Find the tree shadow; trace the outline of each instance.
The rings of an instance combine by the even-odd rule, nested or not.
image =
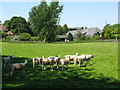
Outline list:
[[[117,80],[113,78],[109,78],[104,75],[105,74],[100,74],[93,72],[94,68],[94,67],[89,68],[83,67],[70,67],[67,69],[63,68],[65,69],[63,71],[59,70],[56,69],[56,66],[55,66],[53,71],[50,70],[50,67],[47,68],[47,70],[42,70],[42,69],[41,65],[36,65],[36,66],[34,69],[32,66],[32,60],[31,58],[21,57],[14,57],[12,63],[20,63],[24,62],[25,59],[29,60],[28,65],[26,67],[26,72],[24,76],[19,70],[14,72],[14,76],[10,76],[9,73],[10,71],[3,68],[3,75],[2,73],[3,80],[2,78],[3,85],[3,89],[6,88],[63,88],[61,89],[70,88],[120,88],[119,85],[120,81]]]

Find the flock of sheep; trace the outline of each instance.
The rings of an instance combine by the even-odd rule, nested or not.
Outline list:
[[[90,59],[94,57],[93,55],[87,55],[83,54],[79,56],[78,57],[79,53],[76,53],[76,55],[67,55],[63,56],[66,58],[62,59],[61,60],[60,56],[55,56],[57,57],[53,56],[50,57],[46,58],[44,57],[46,56],[43,56],[40,58],[37,57],[33,58],[33,67],[34,69],[36,64],[41,64],[42,66],[42,70],[46,70],[48,64],[49,65],[50,65],[52,71],[53,69],[54,64],[56,64],[58,71],[61,64],[62,66],[62,71],[64,67],[65,64],[67,69],[68,68],[68,64],[69,66],[71,60],[75,61],[74,62],[74,64],[75,66],[78,62],[79,64],[79,66],[83,66],[84,65],[84,61],[87,61],[89,64]],[[2,62],[4,67],[7,65],[5,64],[10,64],[8,65],[12,68],[11,69],[10,75],[12,76],[15,69],[22,69],[22,73],[25,73],[25,66],[27,65],[28,61],[29,60],[25,60],[25,62],[23,63],[12,63],[11,65],[11,59],[15,57],[14,56],[11,56],[7,57],[3,57]]]

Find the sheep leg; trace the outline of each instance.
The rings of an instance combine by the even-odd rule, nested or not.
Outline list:
[[[42,69],[43,71],[44,67],[42,64]]]
[[[57,64],[57,68],[59,71],[59,64]]]
[[[33,68],[35,67],[34,64],[35,66],[34,60],[33,58]]]
[[[53,70],[53,65],[51,65],[51,70]]]
[[[90,64],[90,59],[88,59],[87,62],[87,64]]]
[[[14,68],[11,68],[10,76],[14,76],[13,75]]]
[[[64,65],[62,65],[62,70],[63,72]]]
[[[74,62],[74,65],[76,65],[76,59]]]
[[[33,63],[33,69],[35,66],[34,65],[36,64]]]
[[[66,68],[68,68],[68,64],[66,64]]]
[[[81,67],[81,60],[79,60],[79,67]]]
[[[44,70],[46,70],[46,65],[44,65]]]

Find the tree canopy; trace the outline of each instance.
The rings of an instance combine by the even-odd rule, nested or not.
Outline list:
[[[4,23],[4,24],[7,28],[9,30],[13,32],[13,33],[18,35],[22,33],[32,33],[30,27],[29,29],[29,24],[30,23],[26,22],[25,18],[21,17],[13,16],[10,20],[6,20]]]
[[[59,22],[60,18],[59,16],[63,9],[63,5],[59,5],[59,2],[50,2],[50,5],[47,5],[46,1],[43,0],[38,6],[34,6],[29,13],[29,20],[32,30],[33,31],[35,36],[39,36],[41,40],[44,40],[44,42],[49,41],[53,41],[55,39],[56,35],[55,36],[55,31],[57,27],[57,25]]]

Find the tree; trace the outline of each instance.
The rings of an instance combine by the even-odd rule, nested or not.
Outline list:
[[[25,19],[21,17],[18,17],[14,19],[11,23],[11,28],[13,32],[13,33],[17,34],[26,33],[29,31],[28,28],[27,23]]]
[[[63,35],[64,34],[63,27],[61,25],[57,25],[56,31],[56,35]]]
[[[8,30],[12,29],[10,27],[10,24],[11,26],[10,20],[7,20],[2,24],[5,25]]]
[[[65,35],[69,30],[66,24],[64,24],[63,29]]]
[[[41,40],[44,40],[44,42],[49,41],[53,41],[55,38],[56,37],[55,32],[56,28],[60,18],[59,16],[62,10],[63,10],[63,6],[61,5],[60,7],[59,2],[51,2],[49,6],[47,5],[46,1],[43,0],[38,6],[34,6],[29,13],[29,20],[32,30],[33,31],[35,36],[39,36]]]
[[[21,17],[13,16],[10,20],[6,20],[4,23],[4,24],[7,28],[7,29],[11,31],[15,34],[28,33],[32,34],[30,33],[33,33],[31,31],[29,22],[26,22],[25,18]]]
[[[70,32],[67,37],[69,39],[67,40],[73,41],[73,36]]]

